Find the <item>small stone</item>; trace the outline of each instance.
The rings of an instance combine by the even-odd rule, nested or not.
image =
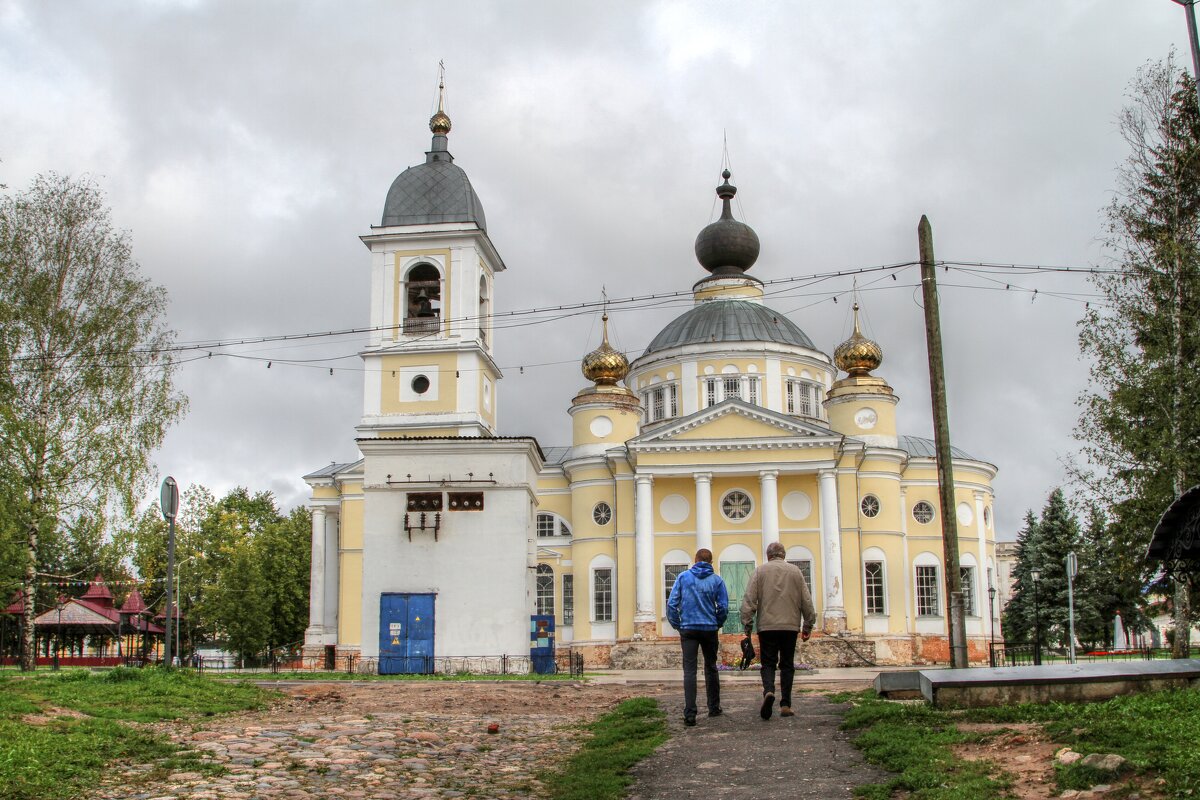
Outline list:
[[[1126,759],[1119,755],[1115,754],[1102,754],[1094,753],[1082,758],[1080,762],[1083,766],[1109,772],[1115,772],[1121,769],[1126,763]]]
[[[710,761],[705,761],[707,762],[702,762],[697,765],[697,769],[713,769],[718,768],[722,765],[718,762]]]
[[[409,738],[423,742],[441,742],[441,736],[436,733],[429,731],[417,731],[419,732],[412,733]]]
[[[1083,758],[1082,754],[1076,752],[1067,746],[1058,750],[1055,754],[1055,759],[1057,763],[1065,765],[1073,763]]]
[[[1107,784],[1100,784],[1093,786],[1090,790],[1092,794],[1102,794],[1107,792],[1111,790],[1111,785]]]
[[[1064,800],[1074,800],[1074,798],[1078,798],[1081,794],[1079,790],[1070,789],[1063,792],[1060,797]]]

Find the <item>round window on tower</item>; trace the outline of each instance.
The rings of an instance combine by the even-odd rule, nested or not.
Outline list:
[[[915,520],[922,524],[926,524],[932,521],[934,517],[934,510],[931,504],[925,501],[919,501],[913,507],[912,513]]]
[[[740,490],[734,490],[726,494],[721,503],[722,512],[726,518],[732,521],[742,521],[750,515],[752,510],[752,502],[748,494]]]
[[[605,502],[599,502],[594,507],[592,516],[595,523],[600,526],[606,525],[611,521],[612,515],[611,507]]]
[[[880,509],[880,501],[875,495],[867,495],[863,497],[860,505],[861,511],[864,517],[871,518],[878,516]]]
[[[429,378],[425,374],[415,376],[411,383],[412,390],[417,394],[423,394],[427,392],[431,385]]]

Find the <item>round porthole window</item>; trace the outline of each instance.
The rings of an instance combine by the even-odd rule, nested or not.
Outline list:
[[[913,507],[912,513],[915,520],[922,524],[926,524],[932,521],[934,517],[934,510],[931,504],[925,501],[919,501]]]
[[[411,383],[412,390],[417,394],[425,394],[429,389],[431,384],[429,378],[423,374],[415,376]]]
[[[880,509],[880,501],[873,495],[867,495],[863,497],[860,505],[861,511],[864,517],[871,518],[878,516]]]
[[[599,502],[594,506],[593,513],[593,519],[596,524],[602,526],[606,525],[611,521],[612,515],[611,507],[605,502]]]
[[[732,521],[740,521],[746,519],[752,511],[752,501],[746,493],[740,490],[733,490],[723,497],[721,508],[725,517]]]

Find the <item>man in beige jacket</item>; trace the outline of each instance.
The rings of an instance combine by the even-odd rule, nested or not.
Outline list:
[[[764,691],[760,714],[764,720],[770,719],[775,701],[774,684],[777,663],[780,671],[781,702],[780,715],[786,717],[793,716],[791,697],[794,675],[794,660],[797,635],[807,642],[815,621],[815,611],[809,589],[799,568],[785,561],[786,551],[782,544],[775,542],[767,546],[767,562],[756,569],[743,595],[740,616],[747,635],[751,633],[756,614],[762,668],[761,673]]]

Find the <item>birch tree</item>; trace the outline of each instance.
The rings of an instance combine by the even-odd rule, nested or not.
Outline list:
[[[115,514],[130,513],[151,476],[150,454],[161,442],[169,426],[183,414],[187,402],[173,387],[174,364],[162,354],[174,337],[165,322],[167,293],[140,276],[127,233],[114,229],[102,193],[94,182],[50,174],[35,178],[27,191],[0,198],[0,472],[17,491],[8,512],[21,541],[25,603],[21,668],[34,669],[34,618],[42,545],[46,537],[69,536],[73,529],[95,530]]]

